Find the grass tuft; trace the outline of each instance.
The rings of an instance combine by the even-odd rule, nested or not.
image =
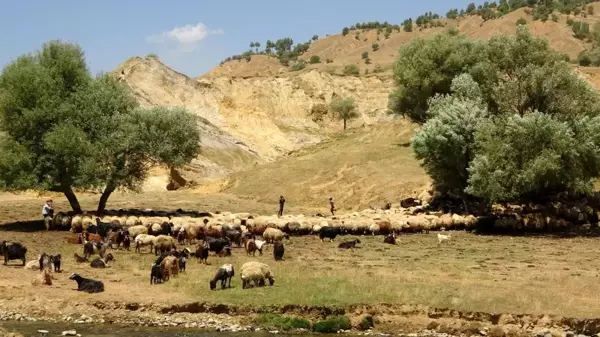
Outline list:
[[[316,322],[313,326],[313,331],[321,333],[334,333],[340,330],[351,330],[351,324],[350,320],[347,316],[343,315],[338,316],[329,316],[324,320]]]
[[[287,316],[276,314],[262,314],[255,320],[258,324],[272,328],[275,328],[280,330],[287,331],[300,329],[311,330],[311,322],[305,319],[297,317],[291,316]]]

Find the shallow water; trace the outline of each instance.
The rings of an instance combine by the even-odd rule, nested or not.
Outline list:
[[[0,327],[2,327],[10,332],[17,332],[27,337],[49,337],[60,336],[63,331],[70,330],[74,330],[83,337],[106,337],[115,336],[138,337],[242,337],[265,337],[273,335],[265,331],[253,332],[208,332],[198,329],[194,329],[159,327],[131,327],[115,325],[91,324],[74,324],[56,323],[30,322],[10,321],[8,322],[0,322]],[[41,334],[36,331],[45,330],[49,332],[48,334]],[[285,335],[276,335],[285,337]]]

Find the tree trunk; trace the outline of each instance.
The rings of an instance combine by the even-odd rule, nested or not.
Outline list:
[[[347,125],[347,121],[345,118],[343,121],[343,126],[344,132],[346,129]]]
[[[114,192],[115,188],[114,186],[108,185],[103,192],[100,198],[97,210],[98,215],[101,215],[104,211],[106,207],[108,199],[109,199],[110,195]]]
[[[72,209],[75,213],[82,213],[82,210],[78,200],[71,187],[67,186],[68,187],[63,187],[63,192],[69,203]]]

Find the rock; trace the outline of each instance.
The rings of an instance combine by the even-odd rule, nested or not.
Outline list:
[[[565,337],[575,337],[575,334],[571,331],[567,331],[565,335]]]
[[[488,332],[484,330],[481,330],[480,329],[479,334],[483,336],[487,336],[488,334]]]
[[[47,334],[50,332],[47,330],[37,330],[38,333],[43,334]]]
[[[74,330],[66,330],[68,331],[64,331],[60,334],[63,336],[76,336],[77,334],[78,333]]]

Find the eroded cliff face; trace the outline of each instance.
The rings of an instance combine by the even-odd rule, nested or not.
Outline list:
[[[328,104],[337,97],[353,97],[357,104],[360,117],[349,123],[349,127],[359,127],[392,118],[386,113],[388,97],[394,85],[389,76],[342,77],[315,71],[278,77],[238,78],[217,77],[192,79],[169,68],[156,59],[135,57],[125,62],[114,71],[133,91],[142,106],[164,105],[184,107],[201,117],[198,125],[202,133],[202,154],[189,165],[178,171],[184,179],[198,182],[207,179],[214,179],[262,163],[272,161],[282,155],[323,140],[328,134],[342,129],[342,123],[327,115],[322,122],[315,123],[309,115],[312,106],[319,103]],[[168,183],[169,172],[163,170],[153,175],[151,189],[159,189],[161,177],[165,179],[164,189]]]

